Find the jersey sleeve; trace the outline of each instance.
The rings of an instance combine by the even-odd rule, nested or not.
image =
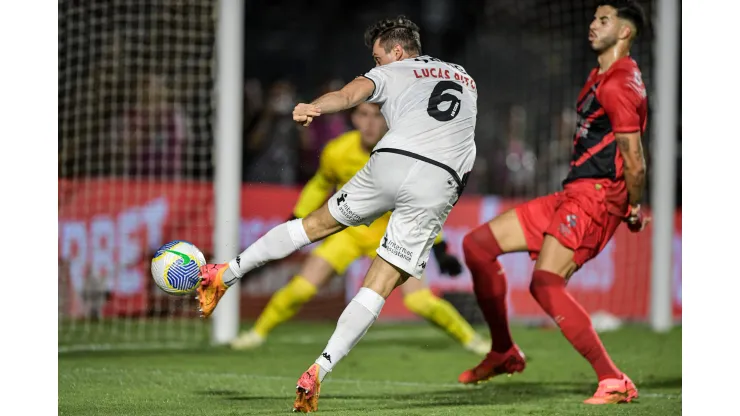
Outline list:
[[[365,100],[370,103],[384,103],[387,99],[387,83],[390,78],[388,68],[378,66],[363,75],[366,78],[372,81],[375,87],[373,93]]]
[[[320,157],[319,167],[316,173],[307,183],[302,190],[293,212],[296,217],[303,218],[320,207],[330,195],[337,183],[332,153],[333,146],[330,144],[325,147]]]
[[[641,131],[640,121],[640,117],[638,109],[643,99],[644,89],[642,82],[637,79],[628,71],[620,71],[604,81],[604,85],[599,90],[599,99],[607,115],[612,126],[612,130],[616,133],[629,133]]]

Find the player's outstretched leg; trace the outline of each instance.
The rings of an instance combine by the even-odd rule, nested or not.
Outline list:
[[[408,279],[401,287],[403,294],[404,305],[412,312],[420,316],[432,324],[440,328],[457,341],[467,350],[480,355],[486,355],[490,350],[490,342],[483,339],[449,302],[434,295],[425,283],[425,279]]]
[[[488,325],[492,339],[491,348],[485,359],[475,367],[460,374],[458,381],[465,384],[479,383],[501,374],[510,374],[523,371],[526,365],[524,355],[514,343],[509,330],[506,301],[507,283],[505,273],[497,259],[500,255],[510,252],[525,251],[527,247],[525,237],[515,211],[511,210],[504,213],[488,223],[481,225],[466,235],[463,241],[463,248],[466,264],[471,273],[477,302]]]
[[[318,400],[321,384],[324,378],[349,352],[359,341],[378,317],[386,299],[397,285],[405,280],[409,276],[378,256],[374,260],[366,275],[363,286],[347,306],[339,318],[336,328],[329,341],[322,353],[303,375],[298,380],[293,410],[301,412],[315,412],[318,408]]]
[[[329,211],[328,207],[325,203],[321,208],[313,212],[303,219],[292,220],[274,227],[230,262],[222,264],[210,264],[201,268],[202,281],[198,289],[199,309],[202,317],[209,317],[227,289],[246,273],[270,261],[284,258],[296,251],[313,242],[318,241],[347,227],[336,221]]]
[[[562,245],[553,235],[546,235],[533,275],[530,288],[532,295],[549,316],[556,322],[564,336],[584,358],[589,361],[597,375],[599,382],[597,390],[593,397],[584,401],[589,404],[627,403],[638,397],[638,392],[633,382],[617,368],[610,358],[592,325],[588,314],[566,290],[566,281],[578,267],[574,261],[574,251]]]

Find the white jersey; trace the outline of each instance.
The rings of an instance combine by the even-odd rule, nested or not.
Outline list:
[[[427,56],[420,56],[376,67],[363,75],[375,83],[375,89],[366,102],[382,104],[381,111],[390,129],[374,149],[396,149],[420,155],[441,163],[453,169],[461,177],[472,169],[476,152],[474,139],[477,111],[477,91],[475,83],[462,67]]]

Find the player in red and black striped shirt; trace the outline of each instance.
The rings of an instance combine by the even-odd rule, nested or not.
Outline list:
[[[597,9],[590,27],[589,40],[598,57],[598,66],[590,74],[578,98],[577,105],[578,120],[575,135],[570,171],[564,182],[562,191],[535,199],[506,212],[470,232],[463,241],[466,263],[472,275],[477,300],[491,331],[492,350],[478,366],[461,374],[459,382],[476,383],[499,374],[521,372],[525,366],[524,356],[511,339],[507,320],[506,301],[507,281],[497,257],[505,253],[527,251],[536,262],[530,288],[533,297],[554,320],[570,343],[592,364],[599,381],[597,392],[585,403],[596,404],[628,402],[637,397],[637,387],[612,362],[592,326],[588,314],[565,290],[567,279],[585,263],[601,252],[621,222],[626,222],[632,231],[641,231],[647,222],[641,215],[639,205],[642,195],[646,168],[641,143],[647,120],[647,99],[639,68],[629,54],[632,42],[642,29],[645,19],[643,10],[632,0],[603,1]]]

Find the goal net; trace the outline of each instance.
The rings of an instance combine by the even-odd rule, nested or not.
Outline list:
[[[197,302],[191,297],[170,297],[156,287],[150,274],[150,259],[157,248],[170,240],[181,239],[195,243],[209,259],[213,226],[212,207],[204,205],[212,191],[212,148],[213,76],[215,41],[215,0],[89,0],[83,1],[59,0],[59,112],[58,231],[59,235],[58,282],[59,349],[98,348],[151,345],[192,345],[208,340],[207,324],[196,317]]]

